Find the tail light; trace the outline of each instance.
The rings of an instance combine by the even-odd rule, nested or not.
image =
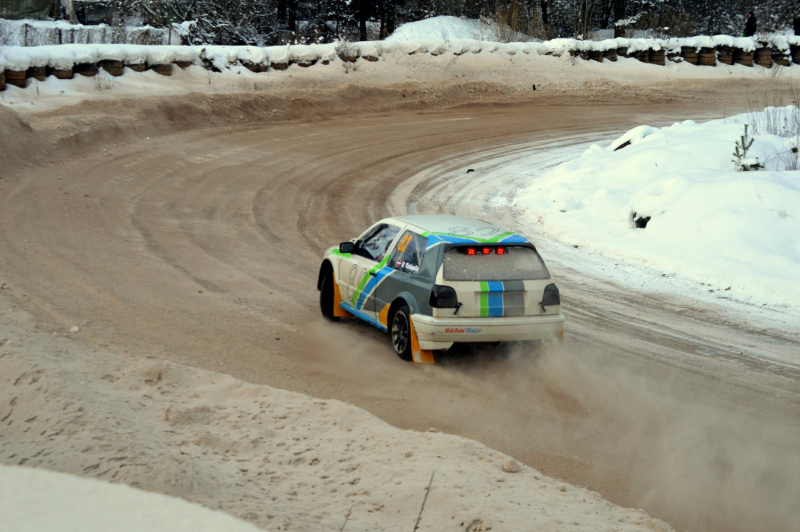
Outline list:
[[[545,287],[542,300],[540,304],[543,307],[558,305],[560,305],[560,295],[558,287],[554,284],[551,283]]]
[[[458,308],[459,306],[457,295],[454,289],[450,286],[434,285],[430,293],[429,304],[433,308]]]

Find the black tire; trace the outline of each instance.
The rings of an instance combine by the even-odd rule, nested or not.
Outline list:
[[[411,336],[411,330],[410,311],[408,305],[402,304],[397,308],[392,316],[391,322],[389,330],[392,344],[398,357],[406,361],[412,361]]]
[[[332,272],[328,271],[324,276],[321,283],[320,292],[320,307],[323,317],[331,321],[339,321],[338,317],[334,316],[334,294],[333,277]]]

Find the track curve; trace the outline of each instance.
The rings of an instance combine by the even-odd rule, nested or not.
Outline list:
[[[327,246],[352,237],[377,218],[399,211],[473,213],[516,224],[513,214],[481,199],[481,194],[507,194],[477,180],[453,179],[463,167],[503,160],[522,150],[542,150],[544,158],[556,146],[575,146],[636,125],[715,115],[681,103],[647,107],[565,101],[557,104],[484,105],[423,112],[393,111],[379,115],[192,131],[147,139],[21,171],[3,181],[0,208],[0,272],[15,303],[31,314],[34,327],[55,333],[79,324],[84,341],[134,355],[162,358],[316,396],[349,401],[402,428],[445,431],[477,439],[550,475],[596,490],[617,504],[639,507],[683,530],[787,530],[800,525],[792,509],[800,493],[800,454],[793,444],[799,437],[800,388],[797,368],[766,366],[740,355],[742,344],[750,351],[797,350],[797,338],[755,331],[677,297],[650,297],[571,269],[560,254],[551,262],[564,292],[571,342],[565,351],[540,357],[502,349],[463,353],[434,368],[405,364],[395,357],[384,334],[357,323],[327,324],[319,317],[315,284],[320,255]]]

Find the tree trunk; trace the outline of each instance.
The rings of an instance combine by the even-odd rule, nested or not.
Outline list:
[[[396,28],[396,15],[397,7],[395,2],[392,2],[389,7],[388,14],[387,12],[386,30],[387,36],[393,34]]]
[[[626,9],[625,0],[614,0],[614,22],[617,22],[625,18],[625,13]],[[615,25],[614,37],[622,37],[623,30],[620,28]]]
[[[361,41],[367,41],[367,24],[369,4],[368,0],[359,0],[358,14],[359,22],[359,33]]]

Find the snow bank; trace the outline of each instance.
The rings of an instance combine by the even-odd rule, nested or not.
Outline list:
[[[213,510],[178,498],[144,491],[123,485],[46,470],[0,465],[0,506],[3,510],[3,525],[18,532],[37,532],[51,530],[63,532],[182,532],[212,532],[222,530],[233,532],[260,532],[259,528],[222,512]]]
[[[424,20],[403,24],[392,33],[386,40],[390,42],[428,40],[444,40],[459,39],[486,40],[490,33],[490,25],[475,19],[466,19],[450,16],[440,16]]]
[[[579,158],[559,166],[532,182],[517,200],[527,214],[557,239],[577,245],[582,249],[668,272],[705,284],[703,289],[761,304],[768,304],[796,308],[800,307],[800,181],[797,147],[800,110],[792,105],[700,124],[688,121],[661,128],[640,125],[605,147],[594,145]],[[738,145],[741,152],[745,123],[753,143],[736,164],[734,153]],[[764,165],[761,171],[736,171],[740,166]]]
[[[640,510],[617,507],[597,493],[556,480],[476,441],[435,431],[419,432],[395,428],[366,411],[346,403],[243,382],[231,376],[155,360],[84,348],[77,342],[44,334],[25,340],[4,314],[0,315],[0,338],[13,338],[0,351],[0,418],[4,419],[2,455],[7,461],[110,480],[118,485],[33,470],[0,467],[0,512],[3,532],[116,532],[207,531],[242,532],[254,530],[331,531],[413,530],[460,532],[467,530],[614,530],[622,532],[671,531],[671,527]],[[194,504],[135,490],[126,486],[183,497]],[[249,521],[251,525],[207,508],[217,509]]]
[[[337,57],[339,44],[323,44],[260,47],[250,46],[150,46],[126,44],[70,44],[23,47],[10,45],[0,56],[0,64],[6,70],[21,71],[33,66],[57,66],[68,69],[70,65],[107,59],[120,60],[130,64],[146,62],[153,64],[164,64],[182,61],[197,64],[210,64],[220,71],[245,63],[260,64],[299,62],[332,61]],[[504,55],[533,54],[558,56],[591,51],[602,52],[624,48],[629,52],[663,49],[678,52],[683,46],[698,49],[703,47],[730,46],[750,51],[768,44],[781,51],[789,50],[790,43],[800,45],[800,38],[792,36],[776,38],[771,44],[749,38],[738,38],[727,36],[700,36],[691,38],[666,40],[656,39],[631,39],[621,38],[598,41],[582,41],[574,39],[557,39],[541,42],[502,43],[462,38],[450,40],[396,40],[346,43],[346,47],[358,57],[379,58],[384,55],[397,53],[408,54],[426,53],[431,55],[496,53]]]

